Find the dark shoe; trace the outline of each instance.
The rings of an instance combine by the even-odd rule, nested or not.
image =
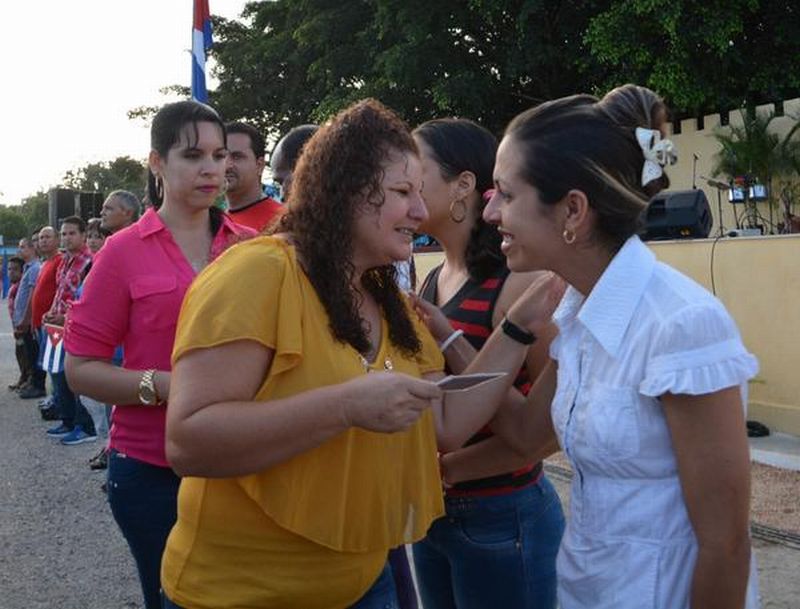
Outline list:
[[[91,470],[95,471],[99,471],[107,469],[108,462],[107,451],[104,447],[99,453],[89,460],[89,466]]]
[[[47,421],[51,421],[60,420],[60,417],[55,407],[40,410],[40,415],[43,420]]]
[[[23,399],[29,399],[45,397],[46,393],[44,389],[37,388],[33,387],[27,387],[19,391],[19,397]]]

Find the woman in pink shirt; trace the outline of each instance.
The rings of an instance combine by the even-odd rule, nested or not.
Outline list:
[[[224,185],[227,152],[224,125],[215,110],[198,102],[186,101],[164,106],[155,116],[151,131],[148,189],[152,206],[137,223],[112,235],[97,255],[80,301],[75,303],[66,320],[67,377],[75,391],[115,405],[109,445],[108,494],[110,506],[136,561],[147,609],[160,608],[160,561],[167,536],[175,520],[179,479],[165,459],[165,401],[170,385],[170,359],[177,319],[185,292],[198,272],[231,244],[253,235],[254,231],[238,226],[212,205]],[[111,364],[116,346],[122,345],[124,356],[121,368]]]

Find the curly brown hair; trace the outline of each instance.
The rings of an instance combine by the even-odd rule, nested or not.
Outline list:
[[[371,347],[365,322],[358,311],[362,296],[352,288],[355,270],[352,263],[353,230],[357,216],[368,205],[379,209],[385,201],[382,183],[386,163],[397,153],[420,155],[407,126],[396,114],[374,99],[364,99],[343,110],[317,131],[305,145],[294,172],[286,212],[271,232],[289,232],[303,262],[305,270],[329,317],[331,331],[336,340],[349,344],[362,354],[368,353]],[[361,276],[361,285],[376,301],[388,322],[390,341],[406,354],[415,356],[422,348],[402,295],[396,283],[394,265],[371,268]]]

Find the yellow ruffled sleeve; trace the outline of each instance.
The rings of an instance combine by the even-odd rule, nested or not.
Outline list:
[[[277,374],[296,365],[302,353],[301,310],[301,293],[297,282],[296,261],[292,249],[283,241],[274,237],[260,237],[232,247],[204,270],[195,280],[186,294],[180,313],[172,357],[173,364],[191,350],[213,347],[240,340],[253,340],[275,351],[271,373]]]

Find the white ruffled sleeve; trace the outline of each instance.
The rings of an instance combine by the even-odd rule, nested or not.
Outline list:
[[[656,397],[665,393],[699,395],[711,393],[730,387],[743,385],[758,373],[758,363],[756,358],[746,350],[734,321],[717,301],[684,308],[664,321],[653,343],[643,379],[639,387],[640,394]]]

